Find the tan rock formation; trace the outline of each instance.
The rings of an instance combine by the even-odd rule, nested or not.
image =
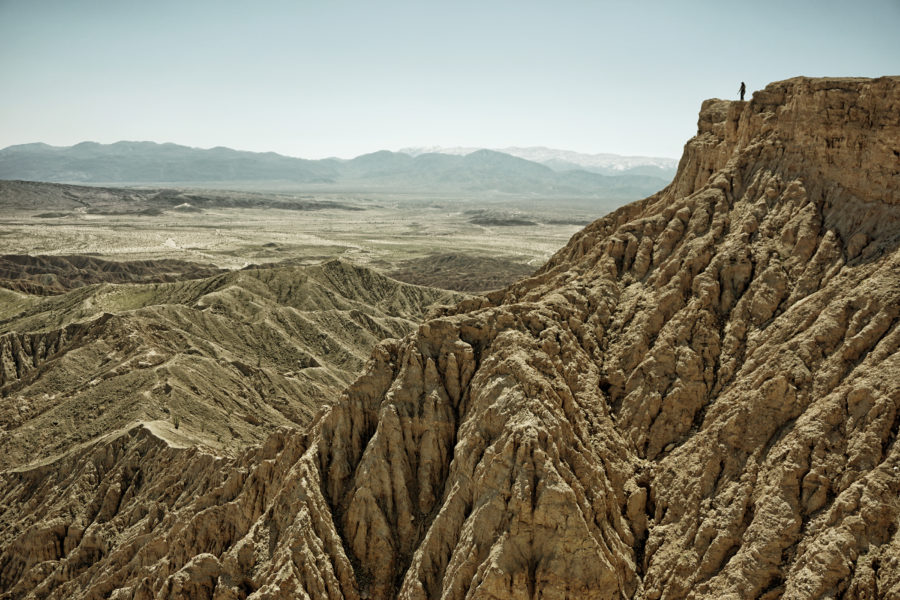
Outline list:
[[[770,85],[750,102],[707,101],[672,185],[655,196],[620,209],[581,231],[536,275],[486,297],[467,300],[422,324],[412,336],[379,344],[358,380],[303,433],[283,432],[232,460],[177,446],[145,426],[118,434],[51,464],[3,474],[0,526],[0,585],[6,598],[561,598],[892,598],[900,596],[900,449],[896,443],[900,410],[900,77],[876,79],[794,79]]]

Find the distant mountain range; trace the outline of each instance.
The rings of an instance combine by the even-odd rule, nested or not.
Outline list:
[[[607,175],[638,174],[655,176],[670,180],[674,175],[679,161],[673,158],[634,156],[625,156],[607,153],[597,154],[588,154],[565,150],[542,147],[508,147],[493,150],[542,164],[557,171],[582,170]],[[416,156],[426,153],[435,153],[457,155],[467,155],[483,149],[475,147],[447,147],[434,146],[402,148],[399,152]]]
[[[481,194],[488,193],[632,199],[650,195],[665,186],[672,179],[667,167],[650,162],[640,163],[616,162],[603,174],[581,157],[592,156],[596,163],[601,155],[581,155],[537,148],[510,149],[542,159],[538,161],[508,153],[478,148],[470,152],[380,151],[349,160],[335,159],[309,160],[268,153],[245,152],[222,147],[202,149],[165,143],[123,141],[111,144],[85,142],[69,147],[56,147],[40,143],[11,146],[0,151],[0,179],[8,179],[89,184],[115,184],[190,185],[222,187],[238,184],[264,188],[281,187]],[[586,165],[575,164],[574,159],[582,160]],[[563,163],[575,166],[562,169]],[[641,159],[648,161],[669,159]]]

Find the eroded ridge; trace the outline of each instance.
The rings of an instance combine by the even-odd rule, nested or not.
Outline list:
[[[618,210],[581,231],[536,275],[488,296],[464,301],[427,321],[408,337],[381,343],[354,384],[303,433],[284,432],[235,459],[221,459],[167,442],[143,426],[70,455],[61,463],[4,475],[0,583],[7,597],[223,598],[742,598],[895,597],[900,595],[900,454],[896,441],[900,415],[900,160],[900,79],[797,79],[772,84],[748,102],[707,101],[701,110],[698,135],[687,144],[675,182],[656,195]]]

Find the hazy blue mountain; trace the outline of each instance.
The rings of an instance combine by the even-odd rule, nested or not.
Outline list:
[[[673,178],[677,169],[677,164],[672,167],[649,164],[632,166],[622,165],[609,166],[595,165],[584,165],[561,159],[553,158],[539,163],[549,167],[556,171],[562,171],[581,170],[604,175],[618,176],[619,175],[643,175],[665,179],[669,181]]]
[[[307,160],[275,154],[238,151],[221,147],[205,149],[149,142],[119,142],[112,144],[85,142],[69,147],[56,147],[40,144],[11,146],[0,151],[0,179],[96,184],[200,185],[214,187],[226,187],[237,182],[265,187],[269,185],[324,187],[455,193],[495,193],[632,199],[649,195],[669,183],[664,173],[626,173],[608,176],[577,168],[561,171],[533,161],[492,150],[477,150],[466,154],[422,153],[414,156],[403,152],[380,151],[348,160],[333,159]]]
[[[54,147],[43,144],[31,144],[8,147],[0,151],[0,178],[73,183],[160,183],[250,181],[331,182],[336,174],[334,167],[329,161],[313,161],[283,156],[275,153],[257,153],[234,150],[222,147],[200,149],[166,143],[120,141],[112,144],[85,142],[69,147]]]
[[[627,156],[607,153],[597,154],[588,154],[565,150],[543,147],[507,147],[493,150],[545,165],[557,171],[582,170],[607,175],[646,175],[671,180],[675,173],[678,161],[672,158],[639,156]],[[436,153],[454,155],[468,155],[481,149],[473,147],[413,147],[403,148],[399,152],[415,156],[427,153]]]
[[[393,177],[410,169],[414,159],[407,155],[384,150],[362,155],[341,164],[343,179],[354,180],[360,180],[375,179],[385,177]]]

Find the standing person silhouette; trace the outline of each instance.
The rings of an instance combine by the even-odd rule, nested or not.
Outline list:
[[[744,99],[745,94],[746,90],[746,86],[744,82],[742,80],[739,91],[740,95],[740,100],[743,101]]]

